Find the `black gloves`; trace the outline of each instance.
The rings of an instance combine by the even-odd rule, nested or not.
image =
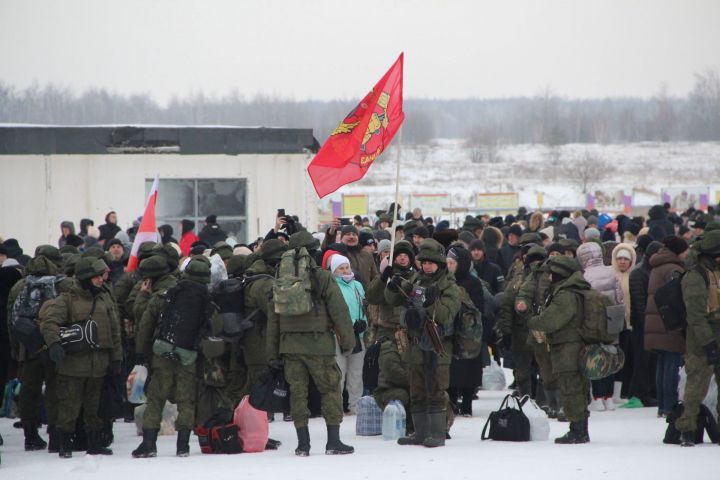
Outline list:
[[[399,275],[397,274],[391,277],[389,284],[388,282],[387,288],[391,290],[391,291],[398,292],[400,289],[402,284],[403,278]]]
[[[55,364],[56,368],[59,368],[64,360],[66,354],[60,344],[56,342],[51,345],[48,350],[49,357]]]
[[[714,341],[702,347],[703,348],[707,357],[707,364],[713,366],[720,364],[720,353],[717,343]]]
[[[404,316],[406,327],[410,330],[418,330],[422,328],[423,322],[423,312],[415,308],[408,308],[405,312],[405,316]]]
[[[359,320],[354,323],[353,327],[354,333],[358,335],[366,331],[367,327],[367,322],[363,320]]]
[[[512,339],[511,335],[505,335],[500,339],[503,349],[506,351],[510,351],[512,344]]]
[[[146,360],[144,354],[140,353],[136,353],[135,356],[135,365],[147,365]]]
[[[383,282],[387,282],[393,274],[393,269],[392,267],[388,265],[383,271],[381,277]]]
[[[122,373],[122,362],[120,361],[111,361],[109,367],[109,373],[114,376],[119,377]]]
[[[422,307],[428,307],[434,303],[437,299],[440,293],[438,287],[434,284],[433,284],[426,288],[425,295],[425,300]]]

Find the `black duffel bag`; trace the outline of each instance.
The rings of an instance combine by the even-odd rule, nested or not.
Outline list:
[[[96,305],[96,298],[94,298],[90,312],[86,320],[74,323],[66,326],[60,327],[59,331],[60,343],[65,352],[70,354],[79,353],[87,351],[98,350],[100,347],[98,335],[98,325],[92,318]]]
[[[517,398],[511,395],[507,395],[504,399],[499,410],[491,413],[483,429],[481,437],[484,440],[490,439],[498,441],[513,441],[517,442],[530,440],[530,421],[522,411],[522,407]],[[510,407],[510,398],[514,401],[517,408]],[[488,437],[486,434],[488,427],[490,428]]]
[[[260,376],[250,392],[249,402],[251,406],[259,410],[271,413],[281,413],[289,410],[289,387],[282,370],[274,369],[269,369]]]

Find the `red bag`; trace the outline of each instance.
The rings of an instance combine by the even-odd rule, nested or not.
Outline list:
[[[239,435],[238,427],[233,423],[228,425],[220,425],[209,427],[200,425],[195,428],[195,432],[198,438],[202,454],[235,454],[243,452],[243,445]]]
[[[234,415],[233,422],[239,429],[239,437],[243,447],[243,452],[261,452],[265,450],[269,435],[269,424],[266,412],[256,409],[250,405],[248,396],[246,395],[235,410]]]

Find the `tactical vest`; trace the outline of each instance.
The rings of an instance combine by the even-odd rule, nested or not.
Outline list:
[[[167,291],[160,315],[160,319],[155,339],[164,340],[172,345],[189,350],[197,350],[201,330],[208,321],[211,306],[210,297],[207,286],[190,280],[181,280],[178,284]]]

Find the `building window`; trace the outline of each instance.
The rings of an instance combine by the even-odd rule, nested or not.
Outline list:
[[[247,219],[246,200],[247,186],[246,179],[160,179],[156,209],[157,225],[170,224],[174,231],[174,237],[179,241],[182,232],[181,227],[181,221],[186,218],[195,222],[195,233],[199,233],[203,226],[205,218],[209,215],[217,215],[217,224],[231,237],[235,238],[238,243],[245,243],[247,234]],[[145,190],[147,195],[152,187],[153,179],[145,179]]]

